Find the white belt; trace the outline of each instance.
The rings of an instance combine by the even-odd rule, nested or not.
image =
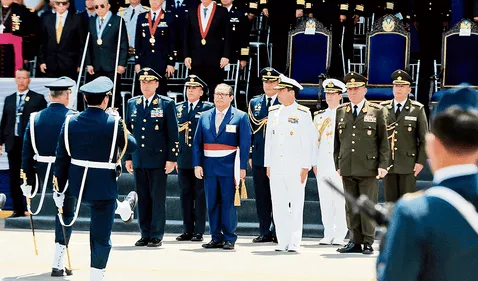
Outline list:
[[[54,163],[56,159],[56,157],[54,156],[44,156],[36,155],[36,161],[42,163]]]
[[[103,162],[99,162],[83,160],[71,159],[71,164],[75,164],[74,165],[83,167],[88,168],[92,168],[103,169],[114,170],[116,169],[116,165],[115,163]]]

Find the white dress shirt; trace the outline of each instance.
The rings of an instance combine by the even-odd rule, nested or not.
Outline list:
[[[407,101],[407,99],[406,99],[402,102],[401,103],[397,102],[394,98],[394,112],[396,113],[398,107],[396,106],[399,104],[401,104],[400,110],[402,111],[404,108],[405,104]]]
[[[194,110],[197,105],[199,101],[199,99],[194,102],[192,102],[193,106],[192,109],[194,112]],[[187,101],[188,112],[189,114],[190,106],[191,102]]]
[[[216,115],[215,117],[217,121],[218,115],[220,112],[224,115],[223,116],[224,118],[226,114],[229,109],[230,106],[228,107],[222,111],[220,111],[216,108]]]
[[[152,95],[151,97],[147,99],[143,96],[144,102],[144,107],[146,110],[146,99],[148,102],[148,106],[152,104],[151,103],[155,95]]]
[[[265,94],[266,105],[267,107],[268,100],[269,98],[273,98],[271,100],[271,106],[274,105],[275,101],[277,98],[278,94],[276,94],[270,97],[266,95]]]
[[[155,11],[151,10],[150,14],[151,13],[150,17],[151,15],[151,20],[155,19],[154,18],[154,12],[156,15],[155,21],[159,15],[161,11],[161,9],[159,9]]]
[[[211,15],[213,7],[214,4],[215,6],[215,2],[211,2],[211,3],[207,8],[206,17],[204,14],[204,8],[206,8],[203,3],[200,6],[200,12],[202,24],[202,28],[203,32],[206,30],[207,26],[207,24]]]
[[[358,105],[357,103],[357,116],[358,116],[363,107],[366,100],[367,99],[363,99]],[[351,109],[353,114],[355,109],[354,106],[356,105],[351,102]]]

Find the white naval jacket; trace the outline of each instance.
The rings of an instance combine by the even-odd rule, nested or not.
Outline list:
[[[269,107],[268,122],[266,133],[264,167],[270,167],[271,174],[286,175],[299,175],[302,168],[310,169],[312,161],[312,126],[313,128],[312,118],[309,109],[294,102],[291,106],[277,105]]]
[[[335,172],[334,153],[334,144],[336,113],[336,109],[328,109],[327,109],[316,112],[313,123],[314,123],[313,152],[313,166],[317,165],[318,172],[319,171]]]

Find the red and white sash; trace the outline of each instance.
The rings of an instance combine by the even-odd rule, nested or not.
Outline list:
[[[236,152],[236,154],[234,164],[234,174],[235,186],[239,185],[240,179],[240,151],[239,147],[221,144],[204,144],[204,156],[206,157],[217,158],[224,157],[230,155],[235,152]]]

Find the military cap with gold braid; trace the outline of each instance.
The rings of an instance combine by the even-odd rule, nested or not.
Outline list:
[[[364,86],[366,86],[367,82],[368,79],[360,74],[355,72],[350,72],[344,77],[344,81],[345,83],[347,88],[356,88]]]
[[[342,93],[346,91],[346,87],[344,83],[339,80],[330,78],[332,79],[325,79],[322,85],[324,89],[325,93],[335,93],[337,92]]]
[[[185,80],[185,86],[201,87],[203,90],[204,94],[207,94],[208,90],[208,86],[207,85],[202,79],[195,75],[191,74]]]
[[[409,85],[411,84],[413,80],[411,76],[406,72],[402,70],[399,69],[392,73],[391,78],[392,76],[393,84],[396,85]]]
[[[150,81],[157,80],[159,81],[162,77],[157,72],[152,69],[148,67],[145,67],[140,70],[138,74],[139,78],[139,81]]]
[[[280,74],[280,79],[279,84],[275,87],[273,88],[276,90],[280,90],[285,88],[292,89],[297,92],[300,90],[304,89],[303,88],[297,81],[282,74]]]
[[[280,75],[281,73],[276,70],[275,69],[270,67],[267,67],[262,69],[260,74],[263,81],[271,81],[271,82],[279,80]]]

